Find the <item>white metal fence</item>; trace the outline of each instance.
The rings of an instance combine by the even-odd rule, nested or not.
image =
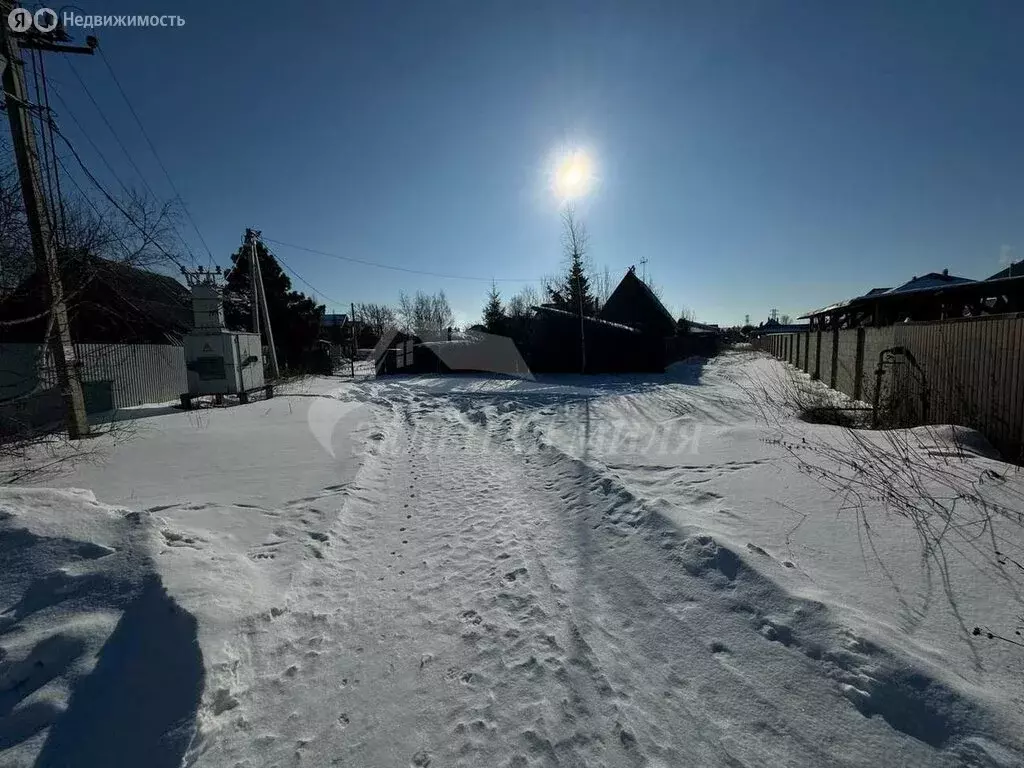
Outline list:
[[[115,408],[175,400],[188,389],[183,346],[170,345],[77,344],[74,349],[81,366],[82,379],[88,390],[90,384],[103,385],[104,392],[108,387],[110,405]],[[23,397],[40,390],[56,387],[56,377],[49,350],[38,344],[9,344],[0,344],[0,402]]]

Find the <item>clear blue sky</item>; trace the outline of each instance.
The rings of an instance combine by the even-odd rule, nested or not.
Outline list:
[[[580,205],[590,232],[592,259],[618,273],[647,256],[649,273],[674,311],[690,306],[701,320],[729,324],[764,319],[773,306],[789,315],[942,268],[977,279],[999,270],[1002,246],[1024,253],[1024,2],[768,2],[436,0],[352,0],[302,3],[157,0],[80,0],[85,13],[177,13],[188,21],[184,28],[95,30],[216,258],[225,265],[248,225],[279,241],[409,268],[490,278],[537,279],[560,266],[558,205],[545,178],[551,155],[561,146],[583,145],[596,159],[600,186]],[[489,283],[429,278],[378,269],[271,246],[317,289],[321,300],[394,302],[399,291],[444,289],[463,322],[477,320]],[[170,193],[101,62],[77,56],[75,63],[156,190]],[[62,61],[48,66],[73,111],[126,181],[136,177]],[[76,143],[99,177],[115,185],[83,139]],[[190,229],[185,234],[198,254],[204,250]],[[506,297],[520,284],[502,282]]]

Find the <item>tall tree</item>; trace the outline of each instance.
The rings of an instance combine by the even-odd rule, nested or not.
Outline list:
[[[443,290],[433,295],[418,291],[412,296],[400,291],[397,311],[400,329],[408,333],[413,333],[422,338],[441,338],[445,336],[446,329],[453,324],[454,316],[445,294]]]
[[[561,278],[546,284],[545,288],[550,302],[560,309],[587,316],[594,316],[597,311],[597,302],[591,290],[586,261],[588,237],[584,223],[576,215],[574,209],[570,207],[562,215],[563,231],[562,243],[564,255],[568,266],[567,273]]]
[[[396,325],[397,321],[394,310],[387,305],[370,303],[355,304],[355,319],[368,327],[377,338],[383,336],[385,332]]]
[[[507,305],[507,316],[512,319],[517,320],[528,318],[532,315],[532,307],[538,305],[539,301],[537,293],[534,287],[530,285],[525,285],[521,291],[513,296],[509,301]]]
[[[492,286],[488,296],[488,300],[483,312],[483,324],[489,333],[496,334],[502,333],[504,329],[506,317],[504,308],[502,305],[500,294],[495,285],[492,281]]]
[[[278,357],[283,367],[293,370],[306,369],[315,349],[325,308],[302,293],[292,290],[291,281],[272,254],[260,240],[256,247]],[[231,257],[232,265],[225,273],[225,315],[229,328],[250,330],[252,286],[250,264],[250,247],[244,244]]]

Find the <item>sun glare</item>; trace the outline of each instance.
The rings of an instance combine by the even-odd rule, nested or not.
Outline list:
[[[554,174],[554,190],[557,196],[565,201],[581,197],[588,193],[594,180],[593,164],[589,156],[584,152],[576,150],[560,158],[557,163]]]

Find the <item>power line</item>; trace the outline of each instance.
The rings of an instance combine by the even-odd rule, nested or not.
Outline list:
[[[81,76],[70,59],[67,59],[68,65],[86,95],[97,111],[131,166],[139,177],[148,192],[155,198],[157,197],[144,175],[136,163],[115,129],[85,83]]]
[[[58,90],[53,90],[54,95],[61,105],[63,111],[72,121],[80,133],[90,145],[95,153],[114,179],[115,179],[126,194],[130,194],[130,191],[124,181],[121,179],[98,146],[85,130],[60,94]]]
[[[280,246],[340,260],[388,270],[447,279],[455,279],[488,283],[497,282],[534,283],[537,278],[497,278],[448,274],[389,265],[349,256],[342,255],[292,244],[264,237],[263,241]]]
[[[90,181],[104,196],[143,236],[147,240],[153,244],[159,252],[180,268],[185,267],[176,257],[171,254],[146,231],[116,200],[90,171],[71,142],[58,128],[54,127],[54,131],[65,143],[86,176]]]
[[[100,56],[140,130],[173,192],[208,255],[211,266],[215,264],[215,259],[206,241],[191,215],[185,202],[168,171],[134,107],[131,102],[101,47],[97,47]]]
[[[328,303],[343,307],[346,302],[341,302],[333,299],[325,294],[314,286],[290,266],[277,254],[272,254],[273,258],[278,261],[281,265],[295,276],[299,280],[317,294]]]
[[[72,62],[68,58],[68,65],[80,85],[93,105],[131,166],[139,177],[144,187],[154,200],[159,199],[122,140],[80,75]],[[171,228],[182,243],[193,264],[197,263],[197,258],[185,239],[173,224]],[[101,159],[113,174],[113,170],[99,151],[95,144],[78,121],[72,118],[76,125],[101,157]],[[131,194],[124,182],[114,173],[115,178],[125,191],[127,195]],[[211,265],[214,263],[210,254]],[[62,98],[62,103],[67,107]]]

